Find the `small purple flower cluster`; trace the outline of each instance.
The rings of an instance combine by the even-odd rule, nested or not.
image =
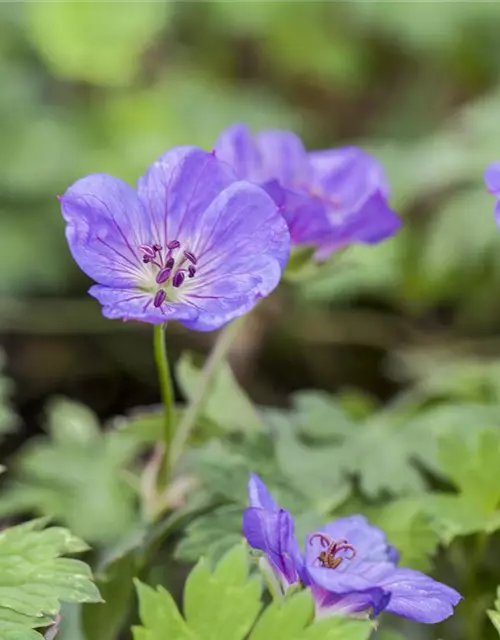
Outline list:
[[[292,586],[302,584],[311,589],[318,619],[337,614],[375,616],[385,611],[423,623],[438,623],[452,615],[453,609],[461,599],[461,595],[453,589],[415,570],[398,567],[399,554],[395,548],[387,543],[385,535],[381,530],[369,524],[363,516],[357,515],[341,518],[308,535],[305,544],[305,554],[302,554],[294,533],[294,521],[292,515],[277,504],[260,478],[252,473],[249,483],[249,507],[243,515],[243,532],[250,546],[263,552],[263,558],[278,580],[283,592]]]
[[[193,147],[174,148],[158,158],[139,181],[135,190],[122,181],[107,174],[93,174],[76,181],[60,199],[70,251],[81,269],[97,283],[88,291],[102,304],[105,317],[137,320],[157,324],[176,319],[193,330],[210,331],[247,312],[277,286],[288,260],[291,244],[314,246],[318,260],[349,243],[376,243],[395,233],[401,222],[387,204],[389,189],[382,167],[368,154],[354,147],[307,153],[298,137],[286,131],[265,131],[254,137],[244,125],[234,125],[221,134],[212,154]]]

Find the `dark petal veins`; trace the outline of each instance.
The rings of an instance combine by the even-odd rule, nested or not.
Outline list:
[[[70,187],[60,199],[62,212],[67,223],[66,234],[71,253],[81,269],[97,282],[114,287],[134,286],[143,273],[142,256],[139,247],[149,243],[149,220],[133,189],[119,179],[103,174],[93,174],[79,180]]]

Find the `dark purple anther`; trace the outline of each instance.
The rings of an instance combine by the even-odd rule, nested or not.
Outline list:
[[[188,251],[184,251],[184,256],[194,265],[198,264],[197,263],[197,260],[193,253],[192,253]]]
[[[157,273],[156,277],[156,281],[158,284],[162,284],[167,281],[171,273],[171,268],[163,268]]]
[[[166,294],[164,290],[158,290],[156,294],[155,295],[153,303],[156,308],[158,308],[162,305],[166,298]]]
[[[183,284],[185,277],[185,275],[183,271],[177,271],[174,276],[173,279],[173,283],[172,281],[173,286],[177,288],[181,286]]]
[[[167,244],[167,248],[170,250],[176,249],[180,247],[180,242],[177,240],[173,240],[168,243]]]
[[[154,247],[158,245],[153,245],[153,247],[152,247],[148,245],[141,245],[137,248],[143,253],[145,257],[154,258],[156,254],[156,251]]]
[[[195,276],[196,270],[194,266],[193,265],[189,265],[188,270],[188,274],[190,279],[191,278]]]
[[[145,255],[144,255],[142,259],[143,263],[147,264],[151,262],[152,259],[149,256]]]
[[[171,269],[173,268],[175,262],[174,258],[171,257],[166,260],[165,267]]]
[[[152,245],[152,248],[155,253],[158,252],[160,252],[162,250],[162,246],[156,243]]]

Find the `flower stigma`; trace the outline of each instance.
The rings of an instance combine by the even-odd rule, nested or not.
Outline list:
[[[340,540],[336,541],[321,533],[315,533],[310,538],[308,543],[312,545],[314,539],[319,539],[321,546],[324,550],[319,553],[317,560],[323,568],[335,569],[345,560],[352,560],[356,555],[356,550],[354,546],[350,544],[349,545],[347,540]],[[349,552],[349,556],[336,557],[336,554],[342,551]]]

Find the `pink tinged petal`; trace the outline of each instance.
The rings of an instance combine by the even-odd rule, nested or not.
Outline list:
[[[287,205],[287,194],[288,190],[281,186],[278,180],[274,179],[261,183],[260,185],[273,200],[278,207],[282,215]]]
[[[328,218],[326,206],[318,199],[311,197],[305,193],[287,190],[284,196],[284,200],[282,208],[282,214],[288,225],[291,237],[292,244],[296,245],[307,244],[321,246],[325,240],[331,233],[332,226]]]
[[[494,162],[485,170],[484,177],[487,188],[490,192],[496,195],[500,196],[500,162]]]
[[[223,189],[236,180],[235,176],[229,165],[217,159],[214,155],[193,147],[178,147],[161,156],[138,182],[138,196],[151,219],[151,227],[154,240],[163,246],[172,241],[179,243],[184,249],[193,252],[192,241],[196,236],[199,219]]]
[[[259,153],[253,136],[249,128],[243,124],[238,123],[229,127],[222,132],[216,142],[214,149],[217,158],[229,164],[233,169],[238,178],[248,180],[254,182],[260,182],[261,178]]]
[[[275,179],[279,181],[284,188],[297,188],[301,185],[309,183],[310,178],[308,156],[300,138],[291,132],[279,130],[266,130],[256,135],[255,139],[260,155],[260,183]]]
[[[135,283],[143,276],[142,252],[139,247],[149,244],[150,234],[148,217],[132,188],[121,180],[105,174],[92,174],[75,182],[60,199],[62,213],[67,223],[66,234],[70,250],[76,262],[85,273],[101,284],[116,287],[126,287]]]
[[[248,485],[249,502],[251,507],[254,507],[271,510],[276,510],[280,508],[272,496],[264,483],[257,474],[251,473],[250,479]]]
[[[375,244],[395,234],[400,228],[402,224],[401,220],[397,214],[389,207],[385,198],[380,192],[376,192],[368,198],[358,210],[353,212],[345,221],[345,226],[340,228],[338,233],[339,239],[344,239],[353,242],[357,242],[369,244]]]
[[[177,320],[184,324],[192,320],[196,315],[197,311],[190,306],[177,302],[170,302],[164,298],[158,307],[154,305],[155,298],[160,302],[154,293],[145,293],[135,289],[115,289],[104,286],[94,285],[88,292],[103,305],[102,313],[106,317],[112,319],[135,320],[148,323],[157,324],[172,320]]]
[[[312,172],[311,185],[313,191],[318,191],[330,197],[338,203],[339,216],[352,210],[358,209],[361,205],[373,192],[378,191],[387,199],[389,195],[389,185],[383,167],[374,157],[357,147],[346,147],[337,149],[312,152],[308,154]]]
[[[454,608],[462,598],[457,591],[417,571],[409,569],[396,569],[394,573],[381,582],[379,586],[391,593],[391,599],[387,607],[387,611],[392,613],[418,622],[432,624],[439,623],[453,614]]]
[[[378,587],[371,588],[365,591],[358,591],[345,594],[335,594],[317,585],[311,585],[311,591],[315,604],[316,620],[322,619],[336,615],[350,616],[373,615],[379,615],[387,606],[391,597],[389,593]]]

